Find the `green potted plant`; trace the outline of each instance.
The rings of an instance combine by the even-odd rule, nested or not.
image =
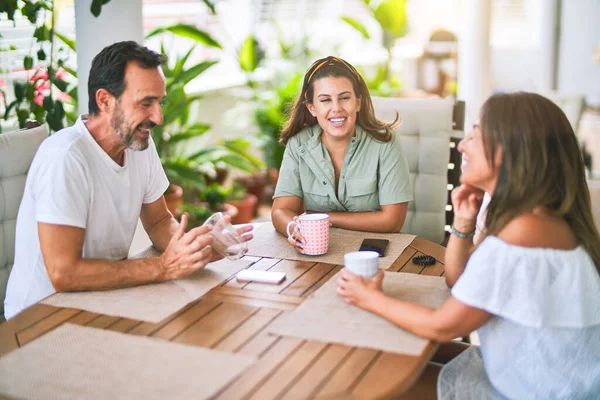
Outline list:
[[[219,61],[204,61],[194,64],[189,63],[191,55],[199,44],[219,48],[222,46],[206,33],[191,25],[177,24],[171,26],[159,28],[148,34],[147,38],[167,32],[193,40],[194,44],[184,55],[173,60],[170,64],[163,67],[166,80],[167,97],[163,107],[163,124],[154,128],[152,134],[162,165],[171,184],[165,195],[172,214],[178,214],[183,200],[184,192],[190,191],[192,196],[203,191],[209,181],[217,179],[219,173],[231,167],[248,172],[252,172],[261,165],[261,161],[253,157],[244,145],[244,139],[220,142],[213,146],[190,152],[189,142],[206,134],[210,129],[210,125],[196,121],[190,121],[191,106],[203,97],[198,94],[188,94],[185,89],[186,85]],[[165,53],[165,47],[161,45],[161,52]]]
[[[364,0],[365,5],[380,28],[382,32],[382,46],[386,49],[387,57],[386,62],[378,66],[375,76],[370,78],[362,74],[365,78],[367,85],[373,94],[380,96],[388,97],[395,94],[399,91],[401,85],[399,80],[393,76],[391,68],[392,56],[392,48],[394,47],[396,40],[406,35],[408,25],[407,23],[406,0],[383,0],[376,2]],[[359,21],[354,18],[347,16],[341,16],[342,20],[346,22],[360,33],[365,39],[369,40],[371,36],[365,26]]]
[[[238,214],[238,209],[233,205],[226,202],[228,198],[228,192],[221,184],[213,183],[203,189],[195,200],[184,202],[181,208],[181,212],[188,214],[191,227],[192,226],[199,226],[211,215],[216,212],[220,212],[233,218]]]
[[[236,207],[238,211],[236,215],[232,217],[232,224],[250,223],[256,214],[256,208],[258,205],[258,197],[254,194],[248,192],[247,188],[238,182],[234,181],[234,182],[227,192],[227,203]]]
[[[249,34],[238,54],[240,68],[246,75],[247,86],[252,92],[250,99],[254,106],[253,118],[258,130],[256,138],[263,153],[267,174],[257,174],[240,177],[236,181],[261,200],[265,191],[265,197],[270,197],[273,187],[276,183],[285,148],[279,143],[280,133],[286,120],[288,112],[300,89],[302,81],[302,75],[296,67],[292,68],[292,72],[284,72],[277,70],[273,78],[266,80],[255,80],[255,70],[266,61],[265,54],[256,38]],[[299,44],[289,45],[279,38],[280,57],[291,65],[299,62],[305,64],[310,52],[306,35]],[[256,213],[257,203],[254,208]]]
[[[181,207],[181,212],[188,215],[188,228],[196,227],[202,225],[203,222],[210,217],[213,213],[206,205],[185,203]]]

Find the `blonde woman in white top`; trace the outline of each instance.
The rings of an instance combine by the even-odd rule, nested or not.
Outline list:
[[[437,378],[438,399],[596,399],[600,397],[600,239],[593,221],[590,198],[576,137],[563,112],[549,100],[532,92],[496,95],[487,100],[481,111],[481,124],[458,145],[465,163],[460,186],[452,192],[455,219],[445,258],[445,278],[452,290],[450,299],[438,310],[388,297],[382,291],[382,271],[370,281],[344,272],[338,282],[338,294],[348,302],[382,316],[402,328],[429,339],[444,343],[478,329],[482,347],[472,346],[445,365]],[[491,194],[481,243],[475,246],[472,239],[484,192]]]

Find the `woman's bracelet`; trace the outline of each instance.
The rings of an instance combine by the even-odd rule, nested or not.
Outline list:
[[[461,232],[455,229],[453,225],[452,224],[450,231],[450,233],[461,239],[470,239],[474,237],[475,233],[475,228],[472,232],[466,233]]]

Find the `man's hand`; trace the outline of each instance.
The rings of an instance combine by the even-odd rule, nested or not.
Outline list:
[[[164,253],[160,256],[161,264],[161,268],[159,280],[163,281],[181,278],[187,276],[196,271],[204,268],[213,258],[213,251],[211,245],[212,241],[212,237],[209,233],[212,227],[202,226],[191,229],[188,233],[185,232],[188,222],[188,217],[185,213],[181,219],[181,223],[169,243]]]
[[[253,236],[250,232],[255,228],[249,224],[244,226],[243,226],[236,229],[237,234],[241,237],[244,242],[247,242],[253,238]],[[224,256],[218,252],[213,248],[211,261],[209,262],[217,261],[223,258]],[[229,215],[225,215],[224,217],[226,225],[231,223],[231,218]]]

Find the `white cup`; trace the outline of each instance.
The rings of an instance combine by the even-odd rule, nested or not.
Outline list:
[[[376,275],[378,270],[379,253],[372,251],[355,251],[344,254],[344,268],[355,275],[367,278],[370,278]]]

